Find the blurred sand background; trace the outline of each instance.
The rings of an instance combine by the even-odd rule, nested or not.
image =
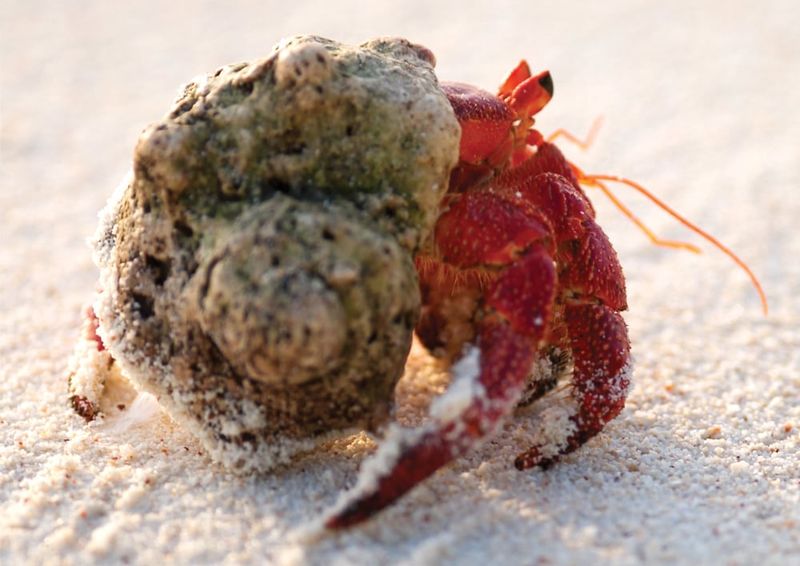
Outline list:
[[[349,2],[0,0],[0,510],[0,563],[156,562],[201,563],[452,564],[781,564],[800,563],[800,130],[800,4],[794,1],[656,2],[609,0],[602,2]],[[353,481],[370,444],[362,435],[330,445],[268,477],[237,478],[211,464],[193,439],[160,414],[120,433],[105,424],[88,427],[67,408],[65,366],[78,332],[81,306],[90,300],[96,275],[85,240],[93,232],[97,212],[126,171],[139,130],[164,114],[182,82],[226,63],[262,57],[280,37],[309,32],[353,43],[381,35],[403,35],[435,51],[439,77],[495,88],[520,58],[552,71],[557,94],[538,122],[544,132],[563,126],[581,134],[600,113],[606,123],[593,149],[584,154],[569,147],[569,155],[589,171],[621,173],[640,181],[738,252],[761,278],[772,305],[766,319],[744,273],[706,244],[701,256],[655,248],[599,195],[594,195],[601,222],[617,248],[627,276],[630,310],[627,314],[636,362],[635,387],[625,411],[601,436],[551,470],[521,473],[512,468],[513,455],[525,444],[526,423],[509,422],[503,436],[439,474],[364,528],[311,543],[293,534],[330,505]],[[445,386],[423,352],[415,350],[400,392],[400,416],[413,421],[425,399]],[[693,238],[653,206],[621,187],[618,192],[658,234],[673,238]]]

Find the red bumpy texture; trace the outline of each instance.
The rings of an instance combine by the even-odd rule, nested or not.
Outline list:
[[[369,479],[364,479],[325,523],[328,528],[342,528],[361,522],[388,505],[450,461],[469,451],[497,429],[531,389],[536,389],[532,367],[535,361],[556,348],[570,353],[574,367],[570,391],[572,413],[562,438],[547,437],[518,456],[514,464],[520,469],[549,465],[561,455],[576,449],[597,433],[623,409],[628,388],[629,345],[625,323],[619,313],[626,308],[625,280],[615,251],[594,219],[594,211],[563,154],[533,127],[533,116],[552,98],[552,81],[547,71],[533,76],[524,60],[510,75],[496,96],[465,84],[442,84],[462,127],[460,163],[453,173],[431,244],[416,258],[424,306],[417,332],[425,346],[453,360],[478,350],[478,364],[472,375],[458,376],[471,381],[468,399],[459,398],[454,410],[432,415],[432,423],[421,430],[388,440],[380,447]]]

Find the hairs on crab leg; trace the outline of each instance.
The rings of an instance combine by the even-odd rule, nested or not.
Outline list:
[[[569,304],[565,309],[565,321],[568,332],[574,364],[572,383],[572,398],[576,406],[568,417],[571,422],[566,437],[542,442],[528,449],[515,459],[515,466],[521,470],[536,466],[546,468],[556,462],[561,455],[574,451],[603,429],[605,425],[619,414],[624,407],[630,382],[629,345],[625,323],[619,313],[604,304]]]

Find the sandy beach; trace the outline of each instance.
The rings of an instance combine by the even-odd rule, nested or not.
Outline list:
[[[800,564],[800,173],[800,5],[789,0],[650,4],[625,0],[541,4],[497,1],[468,6],[451,1],[360,5],[355,2],[130,2],[0,1],[0,367],[0,563],[75,564],[80,563],[471,564]],[[624,412],[588,444],[549,470],[517,471],[512,464],[535,425],[519,417],[482,448],[441,471],[380,516],[353,531],[311,539],[304,530],[355,483],[359,465],[376,446],[364,433],[338,440],[269,475],[239,477],[212,463],[198,442],[145,397],[123,414],[88,425],[67,406],[66,364],[80,332],[81,311],[92,297],[97,275],[86,240],[96,228],[97,212],[126,173],[139,131],[166,113],[181,84],[222,64],[264,57],[278,39],[308,32],[355,44],[380,35],[406,36],[436,53],[438,77],[494,89],[521,58],[554,74],[555,97],[536,122],[544,133],[563,127],[581,135],[600,114],[605,124],[589,152],[564,144],[567,155],[587,171],[634,178],[733,249],[759,276],[771,305],[766,317],[748,278],[733,262],[641,197],[621,186],[616,192],[656,234],[699,244],[701,255],[655,247],[600,194],[589,193],[626,273],[630,310],[626,312],[635,363],[634,387]],[[397,420],[417,424],[449,379],[416,344],[397,392]]]

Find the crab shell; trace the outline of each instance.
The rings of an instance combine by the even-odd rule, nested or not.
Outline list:
[[[436,83],[431,52],[402,39],[378,39],[354,48],[316,37],[299,37],[280,43],[268,59],[228,67],[188,84],[167,117],[145,129],[136,146],[133,171],[105,208],[95,240],[95,260],[101,271],[101,290],[94,305],[103,344],[121,370],[139,388],[152,393],[175,419],[189,427],[216,460],[238,470],[268,469],[335,432],[375,426],[386,418],[395,385],[402,372],[421,305],[413,257],[431,230],[450,171],[458,159],[460,131],[449,102]]]

